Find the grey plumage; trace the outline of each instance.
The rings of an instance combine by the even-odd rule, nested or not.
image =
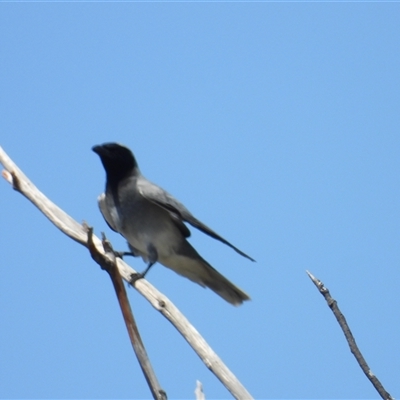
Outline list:
[[[134,157],[129,149],[116,143],[107,143],[102,145],[93,147],[93,151],[99,155],[106,172],[106,191],[97,199],[102,214],[110,228],[124,236],[128,243],[129,247],[135,256],[141,256],[145,262],[149,262],[149,267],[157,261],[181,275],[203,286],[211,289],[231,304],[238,305],[249,299],[248,295],[234,285],[217,271],[202,258],[186,239],[191,234],[184,222],[188,223],[205,233],[227,245],[246,258],[254,260],[220,236],[193,216],[186,207],[161,188],[147,180],[141,173]]]

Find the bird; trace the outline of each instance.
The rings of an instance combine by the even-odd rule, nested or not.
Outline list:
[[[138,278],[143,278],[151,267],[157,262],[196,283],[203,287],[209,288],[228,302],[236,306],[251,298],[248,295],[232,283],[201,257],[187,239],[190,235],[190,231],[185,223],[189,224],[206,234],[230,247],[242,256],[254,262],[255,260],[234,246],[192,215],[186,207],[165,190],[148,180],[142,175],[137,162],[132,152],[129,148],[117,143],[109,143],[93,146],[92,150],[99,156],[106,173],[106,181],[105,192],[98,197],[98,205],[103,216],[109,227],[120,234],[127,240],[128,246],[134,256],[140,256],[148,265],[144,272],[132,278],[132,282]]]

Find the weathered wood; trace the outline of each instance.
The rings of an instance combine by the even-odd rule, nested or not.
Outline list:
[[[306,271],[309,277],[317,288],[318,290],[325,299],[329,307],[332,311],[338,322],[344,334],[350,348],[350,350],[356,359],[357,362],[366,376],[370,381],[381,397],[385,400],[394,400],[394,398],[388,393],[379,380],[372,372],[357,345],[355,339],[345,318],[338,306],[336,300],[332,298],[329,291],[320,280],[308,271]]]
[[[236,399],[247,400],[253,399],[251,395],[211,348],[204,339],[172,302],[145,279],[140,279],[134,282],[134,288],[150,302],[162,315],[168,319],[181,334],[205,364],[231,393]],[[34,204],[55,226],[68,236],[82,245],[88,248],[87,237],[87,227],[80,224],[52,202],[42,193],[32,183],[0,147],[0,161],[6,169],[3,173],[3,177],[18,191]],[[138,273],[118,257],[116,261],[121,277],[129,283],[132,274]],[[92,239],[97,251],[101,254],[105,254],[101,240],[93,234]]]

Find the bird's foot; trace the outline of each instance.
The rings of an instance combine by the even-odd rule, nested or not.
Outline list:
[[[130,276],[130,280],[129,282],[132,286],[137,280],[142,279],[146,276],[145,275],[142,271],[142,273],[132,273]]]
[[[115,258],[116,257],[123,259],[124,256],[131,256],[135,257],[135,254],[131,252],[118,251],[114,251]]]
[[[154,264],[154,262],[150,262],[146,269],[143,272],[139,273],[135,273],[131,274],[130,284],[133,285],[137,280],[142,279],[144,278],[147,273]]]

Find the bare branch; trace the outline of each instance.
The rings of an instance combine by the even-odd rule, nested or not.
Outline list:
[[[165,392],[161,387],[157,379],[142,341],[130,306],[124,284],[119,273],[114,252],[110,243],[106,239],[103,233],[103,247],[106,254],[99,253],[93,243],[93,228],[87,226],[88,236],[88,247],[93,259],[100,265],[102,269],[106,270],[112,281],[119,303],[132,345],[144,375],[151,391],[154,399],[159,400],[166,400],[167,396]]]
[[[207,366],[231,393],[235,398],[249,400],[253,398],[249,393],[211,348],[204,339],[167,297],[160,292],[145,279],[139,279],[134,284],[135,289],[141,294],[172,323]],[[3,171],[3,177],[18,191],[28,199],[56,226],[65,234],[87,248],[87,229],[77,222],[52,202],[34,186],[16,165],[0,147],[0,161],[7,171]],[[116,261],[120,275],[126,282],[130,282],[131,275],[137,272],[118,257]],[[100,254],[105,254],[102,244],[99,238],[93,235],[93,245]]]
[[[332,298],[329,291],[320,280],[316,278],[308,271],[306,271],[308,275],[325,299],[336,318],[345,336],[351,350],[362,370],[373,385],[381,397],[386,400],[393,400],[390,394],[386,391],[381,383],[378,379],[372,372],[360,351],[352,334],[345,318],[341,312],[337,304],[337,301]]]
[[[196,400],[206,400],[203,390],[203,387],[201,382],[197,380],[196,383],[196,387],[195,392],[194,392],[196,396]]]

